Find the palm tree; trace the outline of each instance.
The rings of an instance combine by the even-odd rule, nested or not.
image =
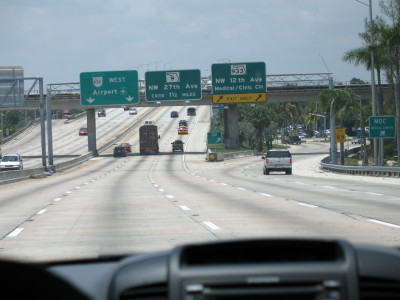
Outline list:
[[[398,165],[400,166],[400,110],[400,18],[391,26],[386,24],[382,24],[374,29],[380,33],[378,42],[379,46],[383,49],[384,54],[387,58],[389,63],[387,67],[387,71],[388,77],[394,78],[395,84],[395,102],[397,121],[396,129],[397,135],[397,147]]]

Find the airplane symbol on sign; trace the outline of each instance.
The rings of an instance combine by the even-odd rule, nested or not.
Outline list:
[[[385,131],[384,130],[382,131],[381,129],[380,134],[380,136],[385,136]]]

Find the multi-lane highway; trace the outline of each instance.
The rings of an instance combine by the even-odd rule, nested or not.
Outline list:
[[[311,142],[290,148],[293,155],[293,176],[277,173],[266,176],[262,172],[261,156],[216,162],[205,161],[206,138],[210,120],[210,107],[198,107],[196,116],[186,117],[186,107],[174,107],[180,114],[180,118],[170,118],[170,109],[160,108],[150,118],[156,122],[160,135],[160,155],[140,156],[138,146],[138,130],[134,130],[120,142],[130,142],[133,146],[133,153],[125,158],[113,158],[111,147],[95,158],[67,172],[56,174],[45,179],[24,181],[13,184],[0,186],[0,257],[15,257],[32,260],[66,259],[70,258],[149,251],[169,248],[174,245],[186,242],[260,236],[267,237],[297,236],[316,237],[338,237],[356,241],[398,246],[400,242],[400,218],[397,213],[400,209],[399,180],[392,178],[375,178],[322,173],[318,168],[318,163],[327,151],[327,144]],[[86,144],[80,141],[77,131],[86,121],[82,119],[66,124],[54,124],[55,155],[79,154],[86,151]],[[136,116],[124,116],[122,110],[109,110],[106,118],[97,118],[98,138],[109,138]],[[187,119],[189,123],[189,135],[178,136],[177,129],[179,119]],[[172,152],[171,142],[179,137],[184,141],[185,152]],[[33,131],[20,140],[26,145],[34,142],[26,142],[30,137],[37,139],[39,135]]]

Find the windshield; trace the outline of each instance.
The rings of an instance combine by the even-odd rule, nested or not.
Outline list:
[[[3,156],[2,161],[4,162],[8,162],[19,161],[19,158],[16,156]]]
[[[399,61],[388,54],[399,53],[400,45],[384,48],[390,44],[378,30],[393,29],[400,19],[398,10],[390,14],[380,6],[397,2],[393,0],[372,1],[372,17],[381,27],[369,27],[369,7],[355,0],[247,0],[192,0],[188,1],[126,0],[91,1],[62,0],[54,1],[5,0],[0,3],[1,44],[0,53],[0,101],[2,162],[19,160],[11,153],[18,153],[24,159],[18,164],[2,164],[0,174],[0,258],[33,261],[51,261],[157,251],[192,242],[262,237],[342,238],[355,242],[400,246],[400,178],[398,171],[398,106],[395,89]],[[378,49],[372,68],[370,49]],[[369,46],[371,32],[376,32],[374,47]],[[371,68],[375,72],[375,85],[371,85]],[[42,98],[38,77],[44,81]],[[292,157],[288,159],[266,159],[266,157]],[[62,118],[66,111],[71,113],[70,119]],[[283,149],[288,151],[274,152],[270,149]]]

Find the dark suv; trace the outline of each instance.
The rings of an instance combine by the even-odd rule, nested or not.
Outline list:
[[[196,108],[192,107],[189,107],[187,110],[187,115],[190,116],[195,116],[196,114]]]
[[[301,144],[302,142],[300,137],[298,136],[293,136],[289,137],[289,143],[292,144]]]
[[[188,124],[186,120],[180,120],[179,123],[179,128],[180,126],[184,126],[188,127]]]
[[[125,148],[121,146],[116,146],[118,147],[115,147],[113,152],[113,156],[116,157],[120,156],[125,157],[127,156],[127,153]]]

